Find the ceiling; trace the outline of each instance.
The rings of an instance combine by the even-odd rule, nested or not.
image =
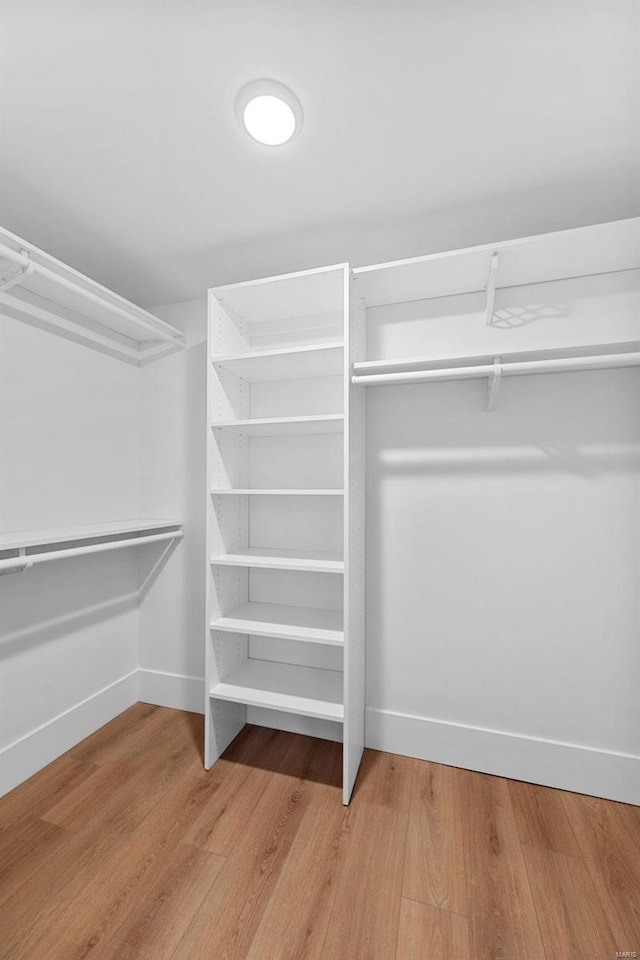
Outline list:
[[[0,223],[59,258],[145,306],[199,297],[209,285],[348,259],[359,264],[639,214],[638,125],[640,86],[636,0],[119,0],[4,0],[2,7],[2,123]],[[244,83],[263,76],[284,82],[298,94],[306,113],[303,133],[283,148],[267,148],[251,141],[235,122],[234,98]]]

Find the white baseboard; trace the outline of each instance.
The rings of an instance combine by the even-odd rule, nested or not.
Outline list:
[[[640,757],[567,743],[507,733],[499,731],[371,708],[367,708],[365,742],[367,747],[444,764],[632,804],[640,805]]]
[[[367,708],[366,717],[365,743],[367,747],[430,761],[618,801],[640,805],[640,757],[567,743],[508,733],[474,726]],[[203,712],[204,684],[203,679],[140,669],[139,674],[139,699],[159,705],[199,712]],[[341,725],[258,708],[248,708],[247,721],[257,725],[268,726],[327,739],[341,739]]]
[[[187,676],[140,668],[138,672],[138,697],[140,701],[162,706],[204,714],[204,695],[205,687],[203,678]]]
[[[137,679],[138,671],[134,670],[118,680],[99,690],[79,703],[0,750],[0,797],[14,788],[135,703],[138,699]]]
[[[421,759],[618,801],[640,805],[640,757],[632,755],[388,711],[367,707],[365,742],[367,747]],[[12,789],[139,700],[161,706],[202,713],[204,704],[204,679],[144,669],[138,669],[112,683],[0,751],[0,796]],[[340,739],[341,732],[338,724],[253,708],[248,709],[248,722],[329,739]]]

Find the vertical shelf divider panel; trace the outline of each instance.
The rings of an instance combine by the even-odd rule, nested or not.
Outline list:
[[[208,319],[206,602],[205,768],[210,768],[246,723],[293,724],[313,731],[343,740],[343,802],[348,804],[364,747],[364,464],[365,390],[351,383],[352,363],[365,360],[365,312],[347,263],[209,290]]]
[[[248,506],[245,498],[226,498],[215,506],[210,493],[212,487],[226,485],[229,481],[244,486],[247,441],[244,436],[213,429],[208,425],[212,419],[219,420],[229,415],[229,402],[233,407],[234,417],[246,416],[248,411],[248,391],[246,382],[225,372],[219,373],[209,361],[207,389],[207,525],[206,538],[207,560],[206,578],[205,717],[205,766],[208,770],[246,723],[246,705],[210,698],[209,689],[215,682],[220,681],[247,657],[248,639],[245,635],[232,636],[217,630],[211,630],[209,625],[248,599],[248,571],[238,567],[211,566],[208,557],[246,546],[248,542]],[[208,312],[208,354],[229,352],[243,343],[241,324],[227,313],[211,291],[209,291]]]
[[[345,494],[344,507],[345,568],[344,583],[344,705],[343,778],[343,803],[348,805],[355,782],[364,747],[365,699],[365,546],[366,391],[351,383],[351,365],[366,358],[366,310],[352,273],[348,268],[345,272],[345,329],[344,376],[345,408],[344,447]]]

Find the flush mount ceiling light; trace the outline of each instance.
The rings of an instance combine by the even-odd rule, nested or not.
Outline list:
[[[278,146],[287,142],[300,132],[303,120],[303,111],[299,100],[289,88],[279,82],[271,80],[257,80],[246,85],[239,93],[236,102],[236,115],[239,122],[254,140],[268,146]]]

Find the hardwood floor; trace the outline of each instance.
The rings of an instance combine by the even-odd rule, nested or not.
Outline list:
[[[209,774],[202,769],[202,717],[139,703],[0,801],[0,959],[8,960],[360,960],[614,960],[617,951],[640,951],[640,809],[383,753],[366,751],[351,807],[341,806],[341,747],[336,744],[262,728],[246,727]]]

